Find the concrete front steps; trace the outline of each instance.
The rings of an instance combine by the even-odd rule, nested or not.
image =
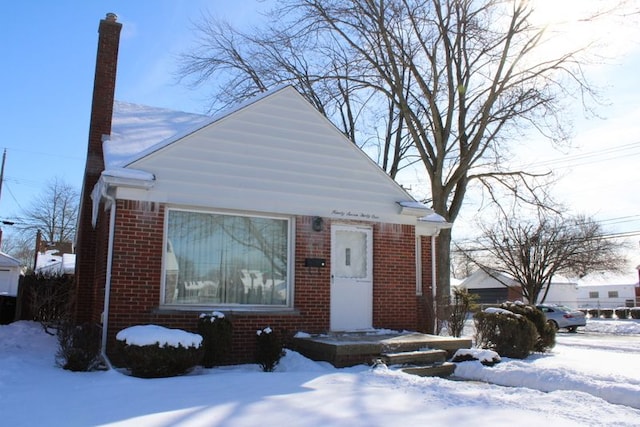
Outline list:
[[[471,348],[472,343],[470,338],[460,338],[446,337],[410,332],[376,332],[372,333],[362,332],[345,332],[296,337],[288,344],[290,348],[313,360],[320,361],[326,361],[339,368],[361,364],[370,364],[378,362],[390,365],[398,365],[417,374],[421,372],[427,376],[428,372],[440,376],[446,376],[448,371],[456,367],[446,363],[447,358],[451,357],[456,350],[462,348]],[[417,369],[428,367],[432,369]]]
[[[407,351],[392,353],[385,353],[381,354],[380,361],[388,366],[400,365],[402,371],[406,373],[423,377],[431,376],[446,377],[454,373],[456,365],[446,361],[448,355],[447,351],[439,349],[427,349],[425,350]]]

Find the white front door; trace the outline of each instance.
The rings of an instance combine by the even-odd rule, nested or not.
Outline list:
[[[331,230],[332,235],[331,268],[331,291],[330,326],[332,331],[342,331],[368,329],[372,327],[372,308],[373,304],[372,231],[371,227],[344,225],[332,225]]]

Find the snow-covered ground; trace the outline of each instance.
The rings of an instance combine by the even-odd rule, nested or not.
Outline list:
[[[438,378],[423,378],[404,374],[392,368],[371,368],[364,366],[342,369],[311,361],[294,352],[288,352],[274,373],[264,373],[255,365],[248,365],[198,370],[187,376],[162,379],[141,379],[127,376],[117,371],[74,373],[57,368],[54,359],[57,343],[35,323],[20,322],[0,327],[0,426],[283,426],[381,426],[416,425],[447,426],[458,425],[539,427],[544,426],[640,426],[640,321],[617,321],[589,320],[587,327],[576,334],[558,333],[556,348],[549,354],[535,355],[525,360],[505,359],[495,367],[484,367],[478,361],[458,364],[455,381]]]

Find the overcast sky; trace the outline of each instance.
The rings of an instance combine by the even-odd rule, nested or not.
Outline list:
[[[0,198],[0,220],[20,221],[19,214],[54,176],[80,188],[86,150],[98,24],[108,11],[116,13],[123,24],[118,69],[116,98],[125,101],[198,113],[205,112],[204,93],[176,84],[174,76],[176,65],[175,55],[192,45],[191,21],[197,20],[204,9],[236,23],[260,19],[254,10],[265,5],[253,0],[213,1],[200,0],[180,1],[171,0],[61,1],[26,1],[3,4],[3,21],[0,27],[0,75],[3,91],[0,101],[0,115],[2,126],[0,145],[7,153],[3,188]],[[578,212],[592,214],[613,232],[628,233],[635,244],[640,264],[640,193],[638,189],[640,174],[640,112],[638,78],[640,67],[640,26],[637,18],[627,17],[595,25],[582,22],[562,27],[570,31],[557,40],[570,43],[590,37],[598,43],[605,58],[598,64],[585,69],[592,81],[600,87],[607,104],[596,111],[603,118],[585,117],[579,108],[575,109],[573,148],[560,151],[541,150],[541,145],[529,144],[519,153],[522,164],[532,164],[541,170],[551,169],[562,177],[557,186],[558,197]],[[576,11],[585,11],[588,5],[604,6],[613,2],[608,0],[538,0],[539,21],[571,21]],[[475,211],[472,207],[461,219],[468,224]],[[408,185],[417,186],[417,180],[409,180]]]

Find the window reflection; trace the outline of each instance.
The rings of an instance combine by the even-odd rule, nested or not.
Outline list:
[[[212,213],[168,210],[167,244],[165,251],[165,304],[264,305],[288,305],[288,234],[289,223],[288,219],[240,216]]]

